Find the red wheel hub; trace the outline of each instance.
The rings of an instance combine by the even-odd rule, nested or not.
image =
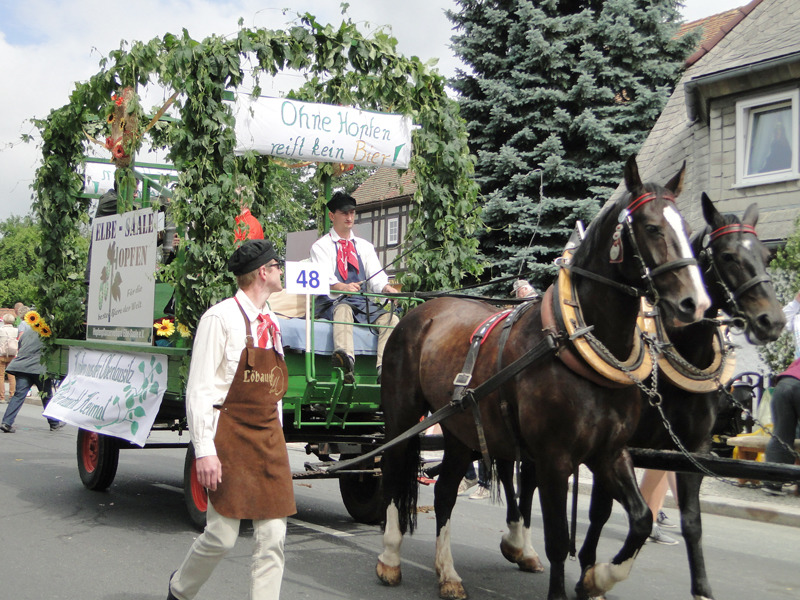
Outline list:
[[[197,509],[202,512],[206,512],[207,508],[208,498],[206,489],[200,484],[197,476],[196,465],[196,458],[192,465],[190,481],[192,499]]]
[[[87,473],[91,473],[95,471],[98,466],[99,460],[99,444],[100,446],[99,434],[84,431],[82,439],[82,458],[84,469]]]

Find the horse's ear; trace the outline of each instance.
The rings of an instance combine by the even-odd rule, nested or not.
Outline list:
[[[680,195],[683,185],[686,168],[686,161],[684,161],[679,171],[665,186],[668,189],[676,196]]]
[[[627,190],[631,193],[633,193],[641,189],[642,183],[639,175],[638,166],[636,160],[636,154],[630,156],[626,163],[624,170],[624,178]]]
[[[706,222],[713,229],[717,229],[725,225],[725,221],[724,218],[715,207],[707,194],[704,191],[701,196],[702,211]]]
[[[757,203],[752,203],[746,210],[742,220],[743,223],[750,226],[755,227],[758,221],[759,212]]]

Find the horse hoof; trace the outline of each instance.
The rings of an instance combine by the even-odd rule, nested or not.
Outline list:
[[[575,591],[577,595],[577,600],[606,600],[605,594],[594,595],[590,595],[587,591],[582,584],[582,581],[579,581],[575,587]]]
[[[393,567],[386,565],[381,561],[379,560],[376,567],[376,573],[380,581],[387,586],[398,586],[401,582],[402,578],[400,566]]]
[[[596,598],[603,598],[604,590],[598,587],[597,583],[595,580],[595,567],[587,569],[584,575],[576,586],[576,592],[578,593],[578,597],[584,600],[588,600]]]
[[[465,600],[468,596],[462,584],[456,581],[445,581],[445,582],[440,583],[439,597],[445,600]]]
[[[538,573],[544,572],[545,569],[541,561],[538,557],[530,557],[528,558],[524,558],[516,562],[521,570],[525,572]]]
[[[510,544],[502,539],[500,547],[503,557],[510,562],[517,564],[521,571],[536,573],[544,571],[544,567],[538,556],[530,557],[525,557],[522,550]]]

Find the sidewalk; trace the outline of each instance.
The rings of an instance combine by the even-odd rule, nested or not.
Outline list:
[[[784,487],[788,491],[786,496],[768,496],[761,489],[749,486],[738,486],[738,480],[727,479],[735,485],[711,478],[705,476],[701,489],[700,499],[702,513],[733,517],[796,527],[800,527],[800,496],[794,495],[794,487]],[[585,466],[581,466],[579,472],[579,485],[578,490],[580,494],[591,494],[592,474]],[[668,491],[664,507],[675,509],[677,505],[670,491]],[[642,470],[636,469],[638,476]],[[570,491],[572,487],[572,480],[570,480]]]

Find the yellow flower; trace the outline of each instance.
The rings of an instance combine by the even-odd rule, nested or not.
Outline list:
[[[191,337],[191,333],[188,327],[182,323],[178,323],[177,326],[177,330],[181,337],[184,338],[189,338]]]
[[[42,327],[46,326],[46,325],[43,320],[39,320],[31,324],[31,327],[38,332],[40,332]]]
[[[31,310],[26,313],[23,318],[25,322],[34,327],[37,325],[41,318],[38,312]]]
[[[44,323],[39,331],[39,333],[41,336],[46,338],[51,336],[52,332],[50,328],[45,324]]]
[[[175,327],[171,321],[165,318],[155,323],[156,331],[156,335],[163,337],[170,337],[175,331]]]

